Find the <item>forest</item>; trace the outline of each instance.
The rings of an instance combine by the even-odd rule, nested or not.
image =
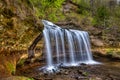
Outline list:
[[[0,80],[119,80],[120,72],[120,14],[120,0],[0,0]],[[52,67],[51,71],[48,69]],[[75,65],[77,61],[77,66]]]

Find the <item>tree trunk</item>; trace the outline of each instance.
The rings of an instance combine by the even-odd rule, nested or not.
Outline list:
[[[40,33],[34,40],[33,42],[28,49],[28,58],[30,59],[34,57],[35,56],[34,51],[35,48],[37,44],[42,38],[43,37],[43,33]]]

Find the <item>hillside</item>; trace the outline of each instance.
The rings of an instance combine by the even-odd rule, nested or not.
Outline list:
[[[76,0],[77,1],[69,1],[69,0],[63,3],[61,7],[60,5],[64,0],[57,4],[60,4],[51,12],[52,7],[47,5],[49,4],[41,4],[43,5],[48,7],[49,8],[44,8],[46,9],[45,12],[42,12],[41,8],[45,9],[43,8],[45,7],[40,7],[40,11],[35,1],[29,0],[25,1],[19,0],[21,1],[17,1],[1,0],[1,6],[0,15],[1,13],[0,20],[1,18],[0,25],[0,33],[3,35],[0,35],[0,41],[1,45],[0,46],[1,48],[26,49],[30,46],[31,42],[41,31],[42,33],[43,25],[41,22],[42,19],[45,19],[55,23],[61,26],[68,26],[65,28],[70,28],[84,30],[89,32],[90,36],[92,39],[91,41],[100,41],[100,42],[105,45],[101,45],[94,43],[92,43],[96,46],[114,47],[118,47],[120,46],[119,39],[120,41],[120,36],[118,33],[120,32],[119,21],[119,6],[116,6],[115,8],[115,3],[113,2],[106,2],[105,6],[109,4],[110,6],[103,7],[102,3],[104,3],[104,1],[99,4],[100,5],[95,8],[91,8],[89,3],[84,1],[81,2]],[[111,12],[109,9],[111,5],[111,9],[115,11],[114,13],[110,14]],[[92,7],[95,7],[99,2],[96,1]],[[56,6],[57,3],[52,3],[53,7]],[[95,12],[98,10],[105,11],[103,12]],[[60,10],[59,14],[58,13],[59,9],[61,9]],[[58,18],[57,15],[58,15],[60,16]],[[104,20],[105,18],[105,22]]]
[[[39,25],[39,23],[37,24],[38,21],[34,13],[34,11],[29,1],[25,1],[21,0],[17,1],[18,0],[1,0],[0,3],[0,9],[1,7],[0,14],[0,34],[1,32],[0,39],[0,44],[1,42],[0,48],[5,48],[16,49],[20,50],[18,49],[24,49],[24,48],[26,49],[31,41],[33,40],[34,36],[35,36],[42,30]]]

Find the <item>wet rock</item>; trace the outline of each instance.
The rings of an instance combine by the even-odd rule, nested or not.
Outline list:
[[[79,64],[83,66],[86,65],[88,65],[84,63]]]
[[[68,71],[65,71],[64,74],[67,75],[69,74]]]
[[[95,78],[90,78],[90,80],[104,80],[98,77],[93,77]]]
[[[50,78],[45,78],[47,79],[43,79],[46,80],[54,80]]]
[[[83,74],[83,71],[81,70],[76,71],[80,74]]]
[[[77,80],[88,80],[88,78],[86,77],[78,76],[74,78]]]
[[[108,77],[112,80],[117,80],[115,76],[113,75],[109,75]]]
[[[43,75],[44,77],[49,75],[47,74],[49,73],[44,73]]]
[[[88,72],[84,72],[83,71],[82,76],[88,76]]]
[[[61,75],[62,73],[61,72],[57,72],[56,75]]]
[[[61,69],[59,73],[61,74],[68,75],[68,70],[62,69]]]
[[[41,72],[37,75],[42,76],[45,74]]]
[[[79,70],[77,71],[79,75],[84,76],[88,76],[89,74],[89,73],[82,70]]]

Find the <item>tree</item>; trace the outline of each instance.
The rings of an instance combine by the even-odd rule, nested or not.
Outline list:
[[[107,25],[107,19],[108,21],[110,14],[109,16],[109,12],[108,9],[104,6],[100,6],[102,7],[98,7],[96,13],[94,17],[94,25],[99,26],[105,26],[106,23]]]
[[[37,17],[41,18],[39,19],[43,19],[54,20],[55,21],[59,19],[62,14],[61,12],[60,14],[60,10],[62,7],[62,5],[65,0],[30,0],[30,1],[32,4],[36,12],[35,12]],[[59,17],[56,16],[60,15],[59,16]]]

